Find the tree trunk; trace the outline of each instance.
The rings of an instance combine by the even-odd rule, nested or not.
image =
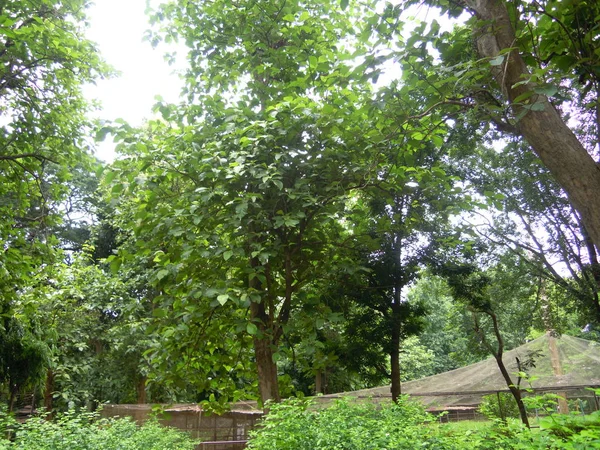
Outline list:
[[[137,380],[136,387],[136,396],[137,404],[145,404],[147,399],[146,387],[146,383],[147,377],[145,376],[139,376],[141,377]]]
[[[508,372],[502,359],[502,355],[495,357],[497,364],[504,379],[517,404],[522,422],[530,429],[530,426],[527,414],[526,409],[522,400],[521,392],[519,388],[515,386]]]
[[[10,389],[9,399],[8,406],[8,413],[13,412],[18,392],[18,385],[11,382],[9,383]]]
[[[323,393],[322,378],[322,373],[320,369],[318,369],[315,375],[315,395],[321,394]]]
[[[258,332],[253,338],[255,358],[257,368],[260,394],[263,405],[269,400],[280,401],[278,382],[277,364],[273,359],[273,348],[276,344],[273,340],[273,331],[269,325],[270,322],[263,303],[252,302],[250,306],[251,318],[253,322],[258,328]]]
[[[53,410],[53,400],[54,384],[55,376],[54,372],[50,369],[48,369],[46,375],[45,385],[44,392],[44,407],[50,419],[52,418]]]
[[[254,339],[254,344],[255,356],[258,374],[259,388],[261,398],[263,405],[269,400],[280,402],[277,373],[277,366],[273,359],[273,354],[271,345],[268,339],[263,339],[256,337]]]
[[[493,330],[498,346],[495,351],[486,339],[483,330],[481,330],[477,317],[477,313],[473,311],[473,318],[476,332],[480,337],[483,344],[493,355],[496,361],[502,376],[504,379],[517,404],[522,422],[530,429],[530,426],[525,406],[522,400],[521,391],[513,382],[507,370],[502,358],[503,356],[504,344],[502,336],[500,332],[499,326],[496,314],[489,310],[484,312],[489,316],[492,321]]]
[[[522,105],[514,103],[515,99],[522,94],[533,91],[534,86],[528,83],[514,87],[514,85],[527,79],[530,74],[517,48],[505,55],[504,63],[497,66],[490,66],[493,74],[509,103],[513,104],[515,114],[526,112],[517,123],[518,130],[566,192],[572,204],[581,215],[583,223],[596,247],[600,249],[600,180],[600,170],[593,159],[563,120],[545,95],[535,94],[528,99],[544,109],[539,111],[524,110]],[[476,31],[478,53],[484,58],[497,58],[501,51],[516,46],[515,35],[505,3],[501,0],[464,0],[466,4],[483,23]]]
[[[595,313],[595,318],[597,323],[600,323],[600,298],[599,294],[600,282],[600,265],[598,259],[598,253],[586,229],[583,225],[580,225],[588,254],[593,285],[592,288],[593,302],[593,306]]]
[[[392,338],[392,347],[393,349],[390,355],[391,371],[391,389],[392,401],[396,402],[401,394],[400,368],[399,347],[399,339],[396,344]]]
[[[556,342],[554,335],[551,329],[547,331],[547,336],[550,353],[551,363],[554,375],[558,378],[564,375]],[[567,395],[565,391],[555,393],[559,396],[558,402],[559,410],[561,414],[569,414],[569,409],[567,399]]]
[[[396,403],[401,393],[401,378],[400,355],[400,343],[401,339],[400,332],[400,328],[399,305],[393,304],[392,307],[392,318],[391,341],[390,355],[391,375],[391,389],[392,401]]]

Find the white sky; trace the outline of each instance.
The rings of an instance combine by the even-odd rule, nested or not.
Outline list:
[[[87,98],[101,101],[102,109],[94,116],[108,120],[122,118],[134,126],[140,125],[145,117],[152,117],[152,107],[156,102],[155,98],[158,94],[167,102],[177,102],[182,83],[174,73],[175,69],[164,61],[163,56],[166,50],[163,45],[154,50],[148,42],[143,41],[144,32],[150,27],[145,12],[146,0],[96,0],[96,4],[90,7],[88,15],[91,26],[87,31],[87,37],[97,43],[101,54],[108,63],[121,73],[119,77],[98,81],[97,86],[86,86],[85,91]],[[98,144],[97,156],[108,163],[114,159],[114,146],[108,137],[106,142]]]

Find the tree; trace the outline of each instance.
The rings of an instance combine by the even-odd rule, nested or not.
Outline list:
[[[466,155],[461,151],[463,177],[478,194],[489,199],[487,208],[472,219],[471,232],[482,237],[491,245],[505,248],[517,256],[522,263],[528,266],[532,276],[538,277],[541,283],[549,282],[557,285],[578,300],[580,312],[587,317],[582,325],[599,320],[600,308],[598,289],[600,280],[597,251],[582,224],[581,219],[558,184],[532,153],[526,152],[521,142],[506,143],[502,153],[486,147],[480,147]]]
[[[502,0],[468,0],[453,2],[433,0],[427,4],[440,7],[445,15],[456,16],[464,11],[472,16],[466,26],[451,33],[439,33],[439,25],[434,21],[426,34],[424,25],[404,44],[399,52],[392,52],[397,60],[401,61],[403,71],[416,70],[414,88],[421,86],[427,98],[422,113],[411,116],[421,118],[442,109],[447,118],[473,111],[469,115],[482,131],[480,137],[493,127],[499,134],[524,138],[560,184],[581,216],[582,222],[595,245],[600,246],[600,200],[597,195],[600,188],[600,172],[593,158],[598,146],[598,50],[597,28],[591,25],[600,12],[595,2],[559,2],[555,0],[513,3]],[[590,125],[570,128],[568,123],[571,110],[577,118],[594,117]],[[440,63],[434,63],[426,54],[428,41],[440,52]],[[403,6],[388,8],[382,18],[392,24]],[[388,42],[394,32],[389,25],[380,24],[382,40]],[[560,90],[578,93],[565,103]],[[563,112],[559,109],[562,103],[566,106]]]
[[[482,358],[479,352],[474,352],[471,344],[471,336],[465,323],[469,323],[471,318],[466,316],[464,308],[453,299],[450,289],[444,279],[425,271],[419,274],[418,280],[412,285],[407,294],[408,301],[423,305],[427,312],[424,319],[426,324],[423,330],[419,335],[419,341],[427,350],[432,352],[434,356],[430,375],[446,372],[478,361]]]
[[[506,346],[502,331],[508,327],[501,325],[499,315],[509,304],[524,305],[532,297],[535,286],[527,276],[527,272],[522,271],[510,257],[501,259],[498,263],[486,270],[481,270],[471,265],[458,265],[450,264],[442,268],[454,297],[458,301],[463,303],[472,318],[472,330],[481,347],[493,356],[504,379],[518,406],[522,422],[529,427],[529,423],[520,388],[520,373],[518,383],[514,383],[503,360],[503,356]],[[524,317],[522,307],[516,311],[516,316],[523,322],[527,324],[531,323],[531,312]]]
[[[189,45],[191,68],[186,80],[189,104],[180,109],[170,105],[158,105],[164,120],[149,122],[143,131],[122,129],[122,149],[129,157],[116,164],[111,176],[118,181],[113,188],[114,195],[127,194],[120,209],[129,215],[137,240],[137,251],[155,264],[154,281],[161,307],[154,310],[155,316],[166,319],[164,333],[190,344],[184,365],[200,366],[199,342],[214,347],[212,366],[224,368],[216,378],[223,380],[239,362],[235,355],[246,355],[248,339],[252,342],[261,400],[279,399],[277,359],[279,345],[293,310],[304,301],[303,289],[324,277],[336,262],[334,244],[344,233],[341,214],[350,195],[374,180],[379,148],[385,144],[385,132],[370,124],[367,103],[371,87],[342,60],[354,57],[337,44],[357,31],[335,2],[218,2],[193,5],[182,1],[164,5],[155,17],[166,20],[166,37],[183,37]],[[169,324],[169,318],[179,318],[179,325]],[[232,394],[232,385],[221,395]]]
[[[0,336],[0,351],[3,355],[1,372],[9,377],[10,397],[14,399],[14,389],[35,381],[47,361],[47,348],[40,340],[39,329],[31,328],[27,319],[14,313],[22,298],[50,283],[53,273],[52,264],[63,258],[55,232],[59,226],[63,202],[68,195],[72,173],[77,168],[83,171],[91,169],[88,136],[91,125],[84,115],[89,108],[81,93],[81,84],[93,81],[107,72],[93,45],[83,37],[81,24],[85,22],[85,0],[68,2],[50,1],[24,1],[4,2],[0,8],[0,125],[0,291]]]

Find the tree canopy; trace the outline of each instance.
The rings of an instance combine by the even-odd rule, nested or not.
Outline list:
[[[121,120],[94,128],[80,86],[109,73],[93,45],[82,36],[87,1],[14,1],[0,7],[0,331],[0,393],[12,407],[19,393],[35,391],[49,409],[107,401],[197,401],[221,409],[237,399],[278,400],[285,396],[368,386],[391,377],[394,401],[400,395],[400,380],[450,369],[482,357],[486,350],[501,360],[502,352],[539,332],[594,329],[600,319],[598,248],[600,241],[600,177],[596,163],[600,126],[597,5],[585,2],[476,0],[383,2],[267,0],[195,2],[171,0],[149,10],[151,45],[177,41],[186,45],[187,65],[180,104],[157,101],[154,117],[135,128]],[[92,139],[113,134],[119,158],[104,166],[91,158]],[[436,12],[426,21],[408,21],[417,3]],[[451,29],[439,25],[444,19],[461,17]]]

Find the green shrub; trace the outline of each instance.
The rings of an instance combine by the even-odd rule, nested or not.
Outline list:
[[[584,417],[555,415],[553,425],[543,425],[541,429],[528,429],[517,419],[509,419],[505,422],[497,421],[484,427],[460,427],[432,422],[432,417],[424,412],[421,406],[402,398],[398,404],[374,405],[370,403],[360,403],[346,399],[327,406],[316,405],[310,401],[294,399],[271,405],[271,409],[259,428],[252,432],[248,448],[254,450],[402,450],[407,449],[465,450],[530,449],[579,450],[600,448],[600,413]],[[553,420],[550,416],[544,420]]]
[[[594,435],[600,441],[600,411],[595,411],[594,413],[586,415],[572,414],[565,415],[559,414],[552,415],[544,419],[541,424],[548,432],[564,440],[568,440],[574,436],[583,433],[588,436]]]
[[[290,399],[279,404],[270,404],[270,411],[258,429],[252,432],[248,448],[255,450],[273,450],[277,449],[296,450],[330,450],[334,449],[365,450],[430,448],[454,448],[444,445],[444,437],[438,433],[435,427],[426,428],[422,425],[434,420],[421,406],[402,397],[397,404],[375,405],[371,403],[358,403],[346,398],[327,406],[316,406],[309,400]]]
[[[9,424],[13,431],[14,440],[0,439],[0,450],[167,450],[193,450],[196,444],[189,435],[181,431],[161,426],[155,421],[149,421],[139,427],[129,418],[121,418],[99,419],[97,414],[67,412],[52,422],[40,417],[35,417],[30,419],[22,425],[16,425],[0,415],[0,424]]]
[[[503,393],[487,395],[482,397],[482,401],[479,407],[478,411],[489,419],[497,419],[518,418],[520,417],[518,406],[514,397],[511,393],[503,392]]]

